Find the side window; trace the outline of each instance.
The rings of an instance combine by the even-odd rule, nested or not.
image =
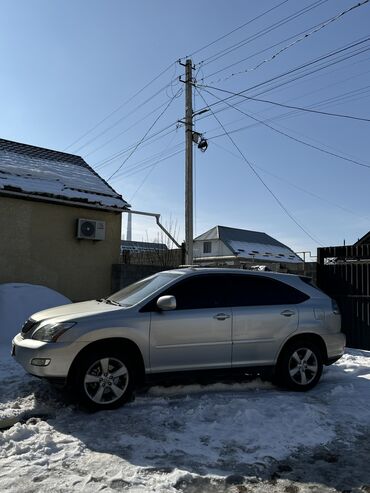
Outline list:
[[[181,282],[171,288],[168,289],[165,294],[171,294],[176,297],[178,310],[213,308],[225,306],[226,302],[227,287],[225,280],[225,276],[220,275],[197,275]]]
[[[230,276],[233,278],[230,283],[229,295],[232,301],[232,306],[250,306],[277,305],[298,304],[306,301],[309,297],[300,291],[280,281],[266,277],[258,276],[253,276]]]
[[[160,296],[169,295],[176,296],[177,306],[176,310],[182,310],[226,307],[231,305],[227,302],[228,296],[228,287],[227,276],[223,275],[195,275],[168,288],[161,293]],[[159,296],[157,296],[141,310],[143,311],[157,311],[156,302]]]

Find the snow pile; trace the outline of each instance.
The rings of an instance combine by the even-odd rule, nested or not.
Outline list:
[[[26,410],[48,412],[51,416],[47,422],[34,418],[16,425],[0,434],[0,491],[20,492],[37,491],[83,491],[177,492],[181,490],[178,485],[188,481],[220,481],[232,474],[248,475],[249,470],[262,471],[277,461],[288,458],[299,450],[311,451],[338,442],[347,445],[370,426],[370,352],[351,350],[336,364],[326,369],[321,383],[309,393],[286,392],[258,380],[246,383],[180,386],[166,388],[156,387],[138,394],[135,401],[118,410],[87,414],[70,404],[62,394],[43,381],[25,375],[22,369],[7,356],[0,358],[0,379],[2,383],[0,398],[0,416],[13,416]],[[188,491],[227,491],[200,487]]]
[[[10,350],[11,339],[19,332],[22,326],[29,316],[36,312],[53,307],[67,304],[72,302],[68,298],[49,288],[43,286],[17,283],[9,283],[5,284],[0,284],[0,346],[4,345]]]

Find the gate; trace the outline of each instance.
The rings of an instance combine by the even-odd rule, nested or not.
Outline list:
[[[342,330],[346,334],[348,347],[370,349],[370,243],[365,245],[318,248],[317,267],[317,286],[337,301],[342,315]]]

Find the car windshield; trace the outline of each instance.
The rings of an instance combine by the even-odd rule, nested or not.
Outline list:
[[[113,294],[106,299],[109,301],[116,302],[125,307],[133,306],[146,298],[156,291],[182,275],[181,273],[170,273],[159,273],[134,283]]]

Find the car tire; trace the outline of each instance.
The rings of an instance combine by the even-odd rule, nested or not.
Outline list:
[[[94,411],[108,409],[115,409],[132,400],[135,386],[135,366],[129,355],[115,349],[107,349],[96,351],[87,354],[78,361],[73,377],[72,386],[74,394],[80,404],[89,409]]]
[[[312,342],[308,340],[301,339],[288,344],[283,350],[277,369],[277,380],[279,384],[292,390],[299,391],[307,391],[313,388],[319,382],[323,368],[323,357],[319,348]]]

